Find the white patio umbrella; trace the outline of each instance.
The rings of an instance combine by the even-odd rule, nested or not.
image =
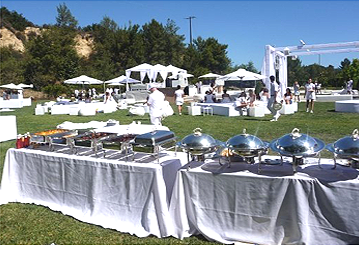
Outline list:
[[[177,79],[177,76],[182,76],[180,77],[185,78],[194,77],[194,75],[186,73],[179,73],[172,75],[167,78],[173,79]]]
[[[83,89],[84,84],[103,84],[103,81],[84,75],[81,75],[81,76],[70,79],[64,81],[65,84],[81,84]]]
[[[4,85],[2,85],[0,87],[10,89],[19,90],[23,90],[23,88],[18,87],[18,86],[12,83]]]
[[[128,78],[124,75],[122,75],[120,76],[115,78],[104,82],[106,83],[104,84],[109,84],[114,85],[114,83],[116,83],[125,84],[126,82],[129,83],[140,83],[140,81],[132,78]]]
[[[200,78],[218,78],[222,76],[217,74],[211,73],[210,73],[197,77]]]
[[[266,76],[251,72],[244,69],[238,69],[237,71],[227,74],[221,77],[221,79],[228,80],[239,80],[243,81],[256,80],[260,80],[266,78]]]
[[[33,84],[28,85],[26,84],[21,83],[17,85],[17,87],[22,88],[33,88]]]
[[[70,79],[64,81],[65,84],[83,84],[81,85],[88,84],[101,84],[104,82],[102,81],[85,75],[81,75],[81,76]]]

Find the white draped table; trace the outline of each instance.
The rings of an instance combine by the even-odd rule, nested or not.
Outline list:
[[[6,154],[0,192],[0,204],[5,204],[10,202],[31,203],[42,205],[71,216],[81,221],[94,224],[143,237],[151,234],[160,237],[170,236],[173,232],[171,220],[168,209],[169,201],[177,170],[182,166],[181,159],[186,159],[185,153],[177,153],[176,157],[174,152],[160,158],[160,163],[144,163],[113,160],[83,156],[68,155],[61,153],[27,149],[9,149]]]
[[[201,234],[210,240],[215,240],[222,243],[228,244],[240,241],[261,244],[359,244],[359,190],[358,171],[352,168],[340,166],[333,170],[333,161],[328,159],[322,159],[321,170],[316,162],[299,168],[298,173],[293,175],[291,164],[286,163],[282,166],[278,165],[263,165],[261,174],[258,174],[258,164],[250,165],[233,161],[231,167],[221,166],[216,162],[208,162],[203,165],[197,162],[193,162],[177,172],[177,177],[171,200],[170,211],[175,227],[175,237],[182,238],[197,234]]]

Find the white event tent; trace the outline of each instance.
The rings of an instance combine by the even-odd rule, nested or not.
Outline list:
[[[141,84],[147,74],[148,79],[149,77],[150,82],[155,81],[157,77],[157,76],[159,72],[163,80],[166,80],[168,73],[172,73],[172,75],[176,75],[179,73],[187,73],[187,71],[183,69],[170,65],[166,66],[159,64],[153,65],[155,66],[145,63],[139,65],[132,68],[126,70],[126,78],[130,78],[132,72],[140,72],[140,76]],[[129,90],[128,83],[127,81],[126,84],[126,91]]]

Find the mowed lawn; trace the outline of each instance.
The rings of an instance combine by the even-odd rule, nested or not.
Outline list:
[[[124,233],[81,222],[73,218],[51,210],[45,207],[28,204],[12,203],[0,206],[0,244],[35,244],[46,245],[51,243],[66,245],[88,245],[92,244],[103,245],[205,245],[219,243],[207,241],[203,236],[194,236],[180,240],[170,237],[161,239],[153,237],[140,238]],[[204,133],[208,134],[219,140],[225,141],[234,135],[241,134],[245,127],[248,134],[253,134],[265,141],[270,141],[291,132],[295,128],[299,128],[301,132],[320,139],[327,143],[331,143],[344,136],[350,135],[355,128],[359,128],[359,114],[351,113],[339,113],[334,111],[335,103],[315,103],[314,114],[305,113],[305,103],[301,102],[297,113],[290,115],[282,115],[277,122],[270,122],[271,115],[261,118],[257,118],[244,116],[238,117],[212,116],[188,116],[184,106],[184,114],[180,116],[176,114],[165,119],[163,123],[181,139],[192,132],[195,128],[200,127]],[[108,114],[100,113],[94,116],[45,115],[35,116],[34,111],[37,101],[30,107],[26,107],[10,112],[2,112],[1,115],[17,115],[17,121],[18,133],[34,132],[52,129],[65,121],[77,122],[104,121],[111,119],[117,120],[122,124],[128,124],[134,121],[140,121],[145,124],[149,124],[149,116],[129,116],[127,110],[121,110]],[[6,151],[10,148],[15,147],[15,141],[0,142],[0,174],[2,174]],[[323,150],[322,157],[332,157],[329,152]],[[173,109],[178,112],[173,104]]]

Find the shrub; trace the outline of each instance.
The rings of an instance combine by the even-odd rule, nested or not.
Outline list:
[[[42,91],[49,95],[51,97],[55,98],[61,95],[66,93],[68,90],[68,88],[67,87],[60,84],[54,84],[52,85],[48,85],[43,88]]]

